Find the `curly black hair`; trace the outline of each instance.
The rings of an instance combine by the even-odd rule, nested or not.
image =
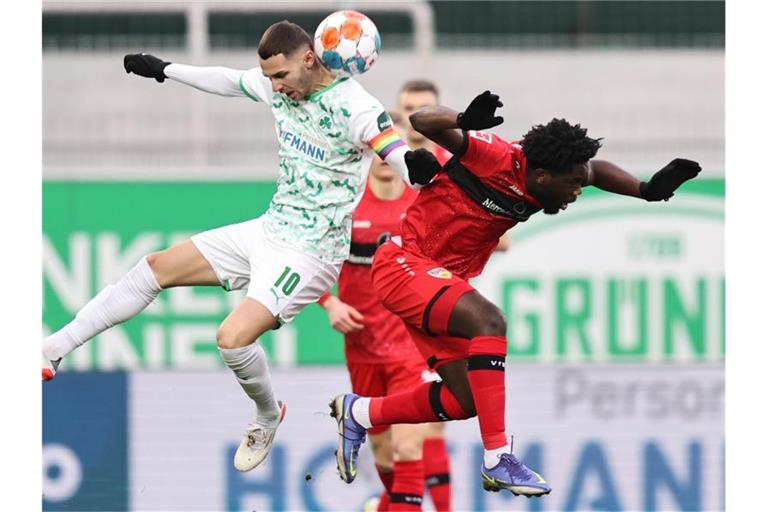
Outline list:
[[[564,119],[555,118],[545,125],[537,125],[525,134],[521,142],[522,148],[527,160],[528,169],[542,168],[554,172],[570,172],[574,164],[584,163],[594,157],[601,146],[602,138],[594,139],[586,136],[587,129],[580,126],[580,124],[572,125]]]

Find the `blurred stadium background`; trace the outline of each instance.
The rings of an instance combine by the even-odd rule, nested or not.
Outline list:
[[[285,17],[313,32],[318,22],[333,9],[354,8],[372,16],[383,36],[381,60],[360,81],[387,106],[393,106],[399,85],[409,78],[428,78],[440,85],[443,102],[460,110],[476,93],[488,88],[502,95],[506,122],[496,130],[508,139],[522,134],[532,125],[558,116],[578,121],[605,140],[600,155],[646,177],[678,155],[700,161],[704,169],[700,180],[687,184],[669,204],[651,205],[589,191],[564,215],[536,219],[511,231],[512,250],[494,257],[476,286],[509,316],[508,427],[516,436],[516,451],[554,483],[553,495],[538,501],[482,492],[477,470],[482,452],[475,420],[448,425],[456,510],[722,510],[724,506],[724,2],[610,1],[412,2],[123,2],[43,1],[43,215],[44,331],[59,329],[99,289],[118,278],[141,256],[201,230],[251,218],[264,211],[275,186],[277,156],[271,114],[250,102],[207,95],[169,81],[163,84],[124,74],[122,54],[143,50],[176,62],[248,68],[257,65],[255,50],[263,29]],[[216,327],[240,295],[203,288],[167,291],[148,311],[73,353],[54,384],[43,387],[44,510],[356,510],[380,488],[372,468],[349,487],[336,478],[333,456],[334,428],[326,413],[326,400],[348,387],[340,335],[331,330],[320,307],[310,306],[294,322],[262,340],[272,360],[276,391],[289,404],[288,416],[266,465],[244,476],[231,469],[231,456],[251,412],[248,401],[220,362],[214,341]]]

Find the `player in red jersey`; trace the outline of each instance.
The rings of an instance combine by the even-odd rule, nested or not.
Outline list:
[[[441,166],[448,162],[453,156],[449,151],[432,141],[415,129],[408,120],[411,115],[421,109],[438,105],[439,101],[439,89],[434,82],[424,79],[416,79],[405,82],[400,88],[397,99],[397,107],[399,112],[404,118],[408,128],[405,132],[403,137],[409,147],[413,149],[426,149],[433,153]],[[442,422],[428,423],[427,436],[424,441],[423,448],[423,461],[425,470],[426,484],[435,507],[439,511],[445,511],[450,510],[451,491],[450,466],[444,435],[444,426]],[[508,233],[500,236],[495,251],[506,251],[510,243]]]
[[[426,149],[433,153],[440,164],[445,165],[453,156],[448,150],[432,141],[413,127],[409,120],[412,114],[424,108],[438,105],[439,99],[439,90],[433,81],[421,79],[408,81],[401,86],[397,101],[399,113],[404,116],[408,129],[405,133],[404,139],[409,147],[413,149]],[[504,233],[499,238],[495,251],[506,251],[510,244],[508,233]]]
[[[425,484],[436,510],[440,512],[451,510],[451,491],[450,462],[445,437],[445,431],[444,424],[440,422],[427,423],[426,436],[423,443],[422,455],[425,477]],[[439,90],[436,84],[430,80],[420,79],[406,81],[400,88],[397,98],[397,108],[407,128],[404,132],[403,137],[410,148],[415,149],[427,149],[433,153],[440,164],[445,164],[452,156],[448,151],[430,140],[413,128],[408,119],[410,115],[424,107],[434,106],[439,103]],[[508,237],[505,235],[500,238],[497,250],[506,250],[509,244]]]
[[[338,298],[326,292],[318,301],[328,314],[332,327],[344,335],[346,361],[354,393],[370,396],[382,396],[409,390],[440,377],[428,368],[401,320],[384,307],[373,290],[370,269],[375,249],[391,237],[400,235],[400,223],[408,206],[415,200],[417,193],[406,185],[383,160],[374,157],[365,192],[353,215],[350,257],[343,265],[338,282]],[[429,431],[427,425],[405,424],[375,427],[368,430],[377,471],[385,487],[377,505],[377,510],[421,510],[420,501],[425,485],[429,483],[423,444]],[[404,132],[403,117],[397,111],[389,113],[398,132]],[[447,460],[447,453],[438,453],[429,453],[432,458]],[[436,510],[449,510],[444,503],[436,504]],[[419,497],[406,502],[404,496]]]
[[[332,403],[332,411],[340,426],[339,448],[345,455],[339,468],[342,473],[354,466],[357,450],[365,435],[365,428],[388,424],[463,419],[477,415],[484,449],[481,477],[485,490],[507,489],[516,494],[539,496],[551,492],[551,485],[515,457],[506,434],[504,369],[507,349],[505,319],[501,311],[466,282],[482,271],[500,234],[541,210],[548,214],[558,214],[579,196],[583,186],[592,185],[606,191],[653,201],[668,200],[682,183],[696,176],[702,170],[696,162],[677,158],[643,183],[611,162],[593,159],[601,145],[599,139],[588,138],[586,129],[559,118],[532,128],[520,141],[508,142],[494,134],[480,131],[503,123],[495,110],[502,105],[497,96],[487,91],[475,98],[461,114],[441,106],[423,109],[409,118],[416,129],[456,155],[421,193],[402,222],[402,239],[383,244],[376,252],[372,272],[375,287],[385,306],[403,319],[423,356],[442,378],[442,382],[430,383],[408,392],[378,398],[360,397],[354,394],[339,395]],[[426,169],[440,164],[426,153],[418,155]]]

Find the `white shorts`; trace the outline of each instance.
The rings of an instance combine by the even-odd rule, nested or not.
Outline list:
[[[261,303],[273,313],[281,324],[288,322],[307,305],[316,302],[337,280],[342,265],[325,262],[314,256],[302,252],[276,239],[265,231],[261,217],[252,220],[206,231],[192,236],[192,241],[212,267],[222,285],[227,291],[247,288],[247,296]]]

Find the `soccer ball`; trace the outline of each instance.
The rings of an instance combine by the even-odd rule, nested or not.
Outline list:
[[[358,12],[350,10],[333,12],[321,22],[315,32],[314,39],[314,50],[326,67],[334,73],[349,76],[363,73],[370,69],[378,57],[381,46],[381,41],[379,33],[374,23],[366,16]]]

